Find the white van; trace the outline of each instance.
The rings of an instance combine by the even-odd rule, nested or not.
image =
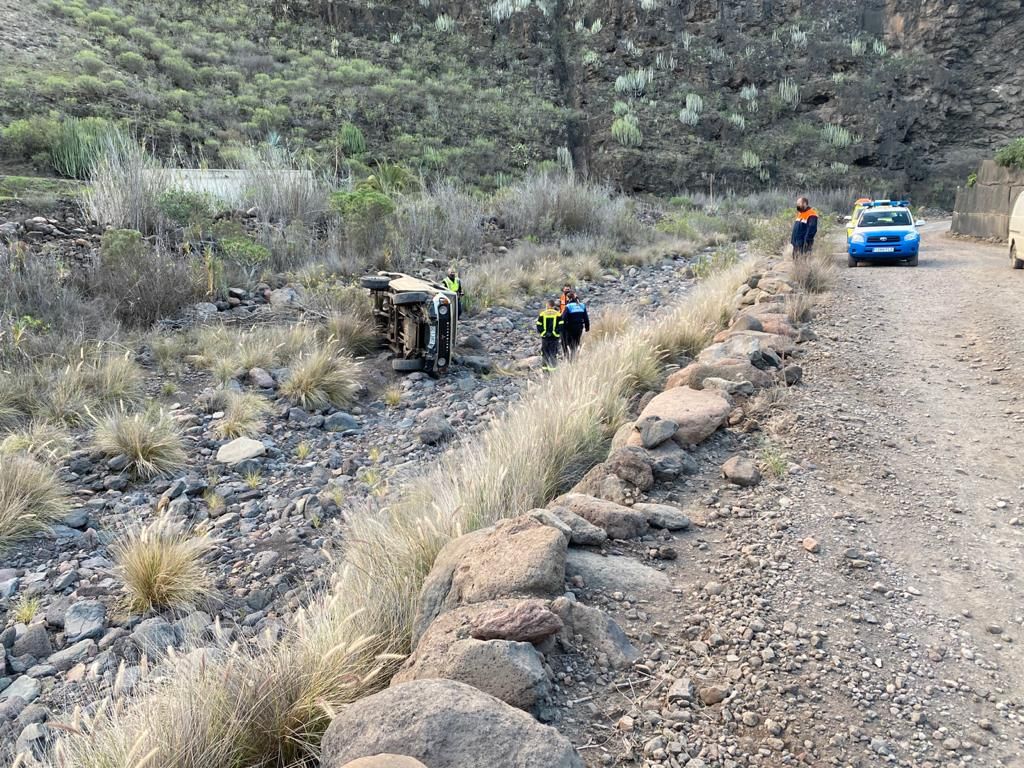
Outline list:
[[[1012,268],[1017,269],[1024,268],[1024,191],[1018,194],[1010,216],[1008,237],[1009,245],[1009,257]]]

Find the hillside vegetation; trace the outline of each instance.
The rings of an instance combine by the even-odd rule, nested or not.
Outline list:
[[[576,168],[634,191],[672,192],[697,187],[758,188],[778,184],[831,186],[850,175],[894,186],[916,183],[927,176],[920,150],[931,152],[956,138],[977,146],[992,142],[956,118],[942,127],[942,113],[965,107],[964,83],[937,74],[943,63],[925,49],[928,12],[909,9],[918,33],[889,34],[896,20],[823,2],[806,3],[797,14],[775,4],[681,4],[667,0],[442,2],[237,2],[141,4],[127,0],[48,0],[35,10],[43,32],[4,52],[5,76],[0,91],[4,162],[75,174],[53,149],[65,114],[123,123],[163,158],[232,166],[246,143],[269,140],[303,152],[319,167],[342,174],[386,160],[463,179],[484,189],[498,187],[540,162],[573,162]]]

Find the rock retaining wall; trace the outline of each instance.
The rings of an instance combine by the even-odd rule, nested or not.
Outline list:
[[[951,231],[956,234],[982,238],[993,238],[1003,241],[1007,240],[1010,214],[1018,197],[1024,189],[1024,171],[1005,168],[990,160],[985,160],[978,169],[976,183],[969,187],[965,186],[958,188]]]
[[[654,485],[697,470],[691,449],[726,424],[742,422],[745,403],[762,388],[798,384],[801,371],[791,360],[800,354],[800,342],[814,335],[794,325],[786,313],[786,296],[796,290],[788,261],[773,265],[763,264],[737,291],[733,323],[697,359],[668,379],[664,392],[641,399],[639,417],[617,431],[608,459],[592,469],[576,486],[543,509],[537,509],[455,539],[441,551],[425,581],[414,626],[412,652],[388,689],[353,703],[335,718],[322,741],[322,768],[395,765],[396,753],[435,768],[582,768],[583,762],[564,735],[537,720],[557,716],[557,683],[547,656],[577,654],[597,669],[628,669],[640,656],[622,629],[604,611],[580,603],[565,582],[595,584],[604,579],[618,580],[613,586],[628,589],[628,575],[605,568],[600,548],[612,539],[647,539],[668,558],[676,553],[653,534],[656,529],[685,535],[692,522],[678,507],[645,502]],[[737,459],[723,469],[727,479],[741,485],[754,485],[760,478],[756,468]]]

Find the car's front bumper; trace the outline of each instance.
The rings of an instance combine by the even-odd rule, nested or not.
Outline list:
[[[848,243],[848,253],[851,257],[865,261],[881,261],[904,260],[918,256],[920,240],[914,241],[900,241],[895,243],[882,245],[870,243]]]

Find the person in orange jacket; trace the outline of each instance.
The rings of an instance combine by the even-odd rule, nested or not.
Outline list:
[[[795,258],[809,254],[812,249],[818,226],[818,214],[810,205],[808,197],[802,196],[797,199],[796,208],[796,216],[793,226],[791,240]]]

